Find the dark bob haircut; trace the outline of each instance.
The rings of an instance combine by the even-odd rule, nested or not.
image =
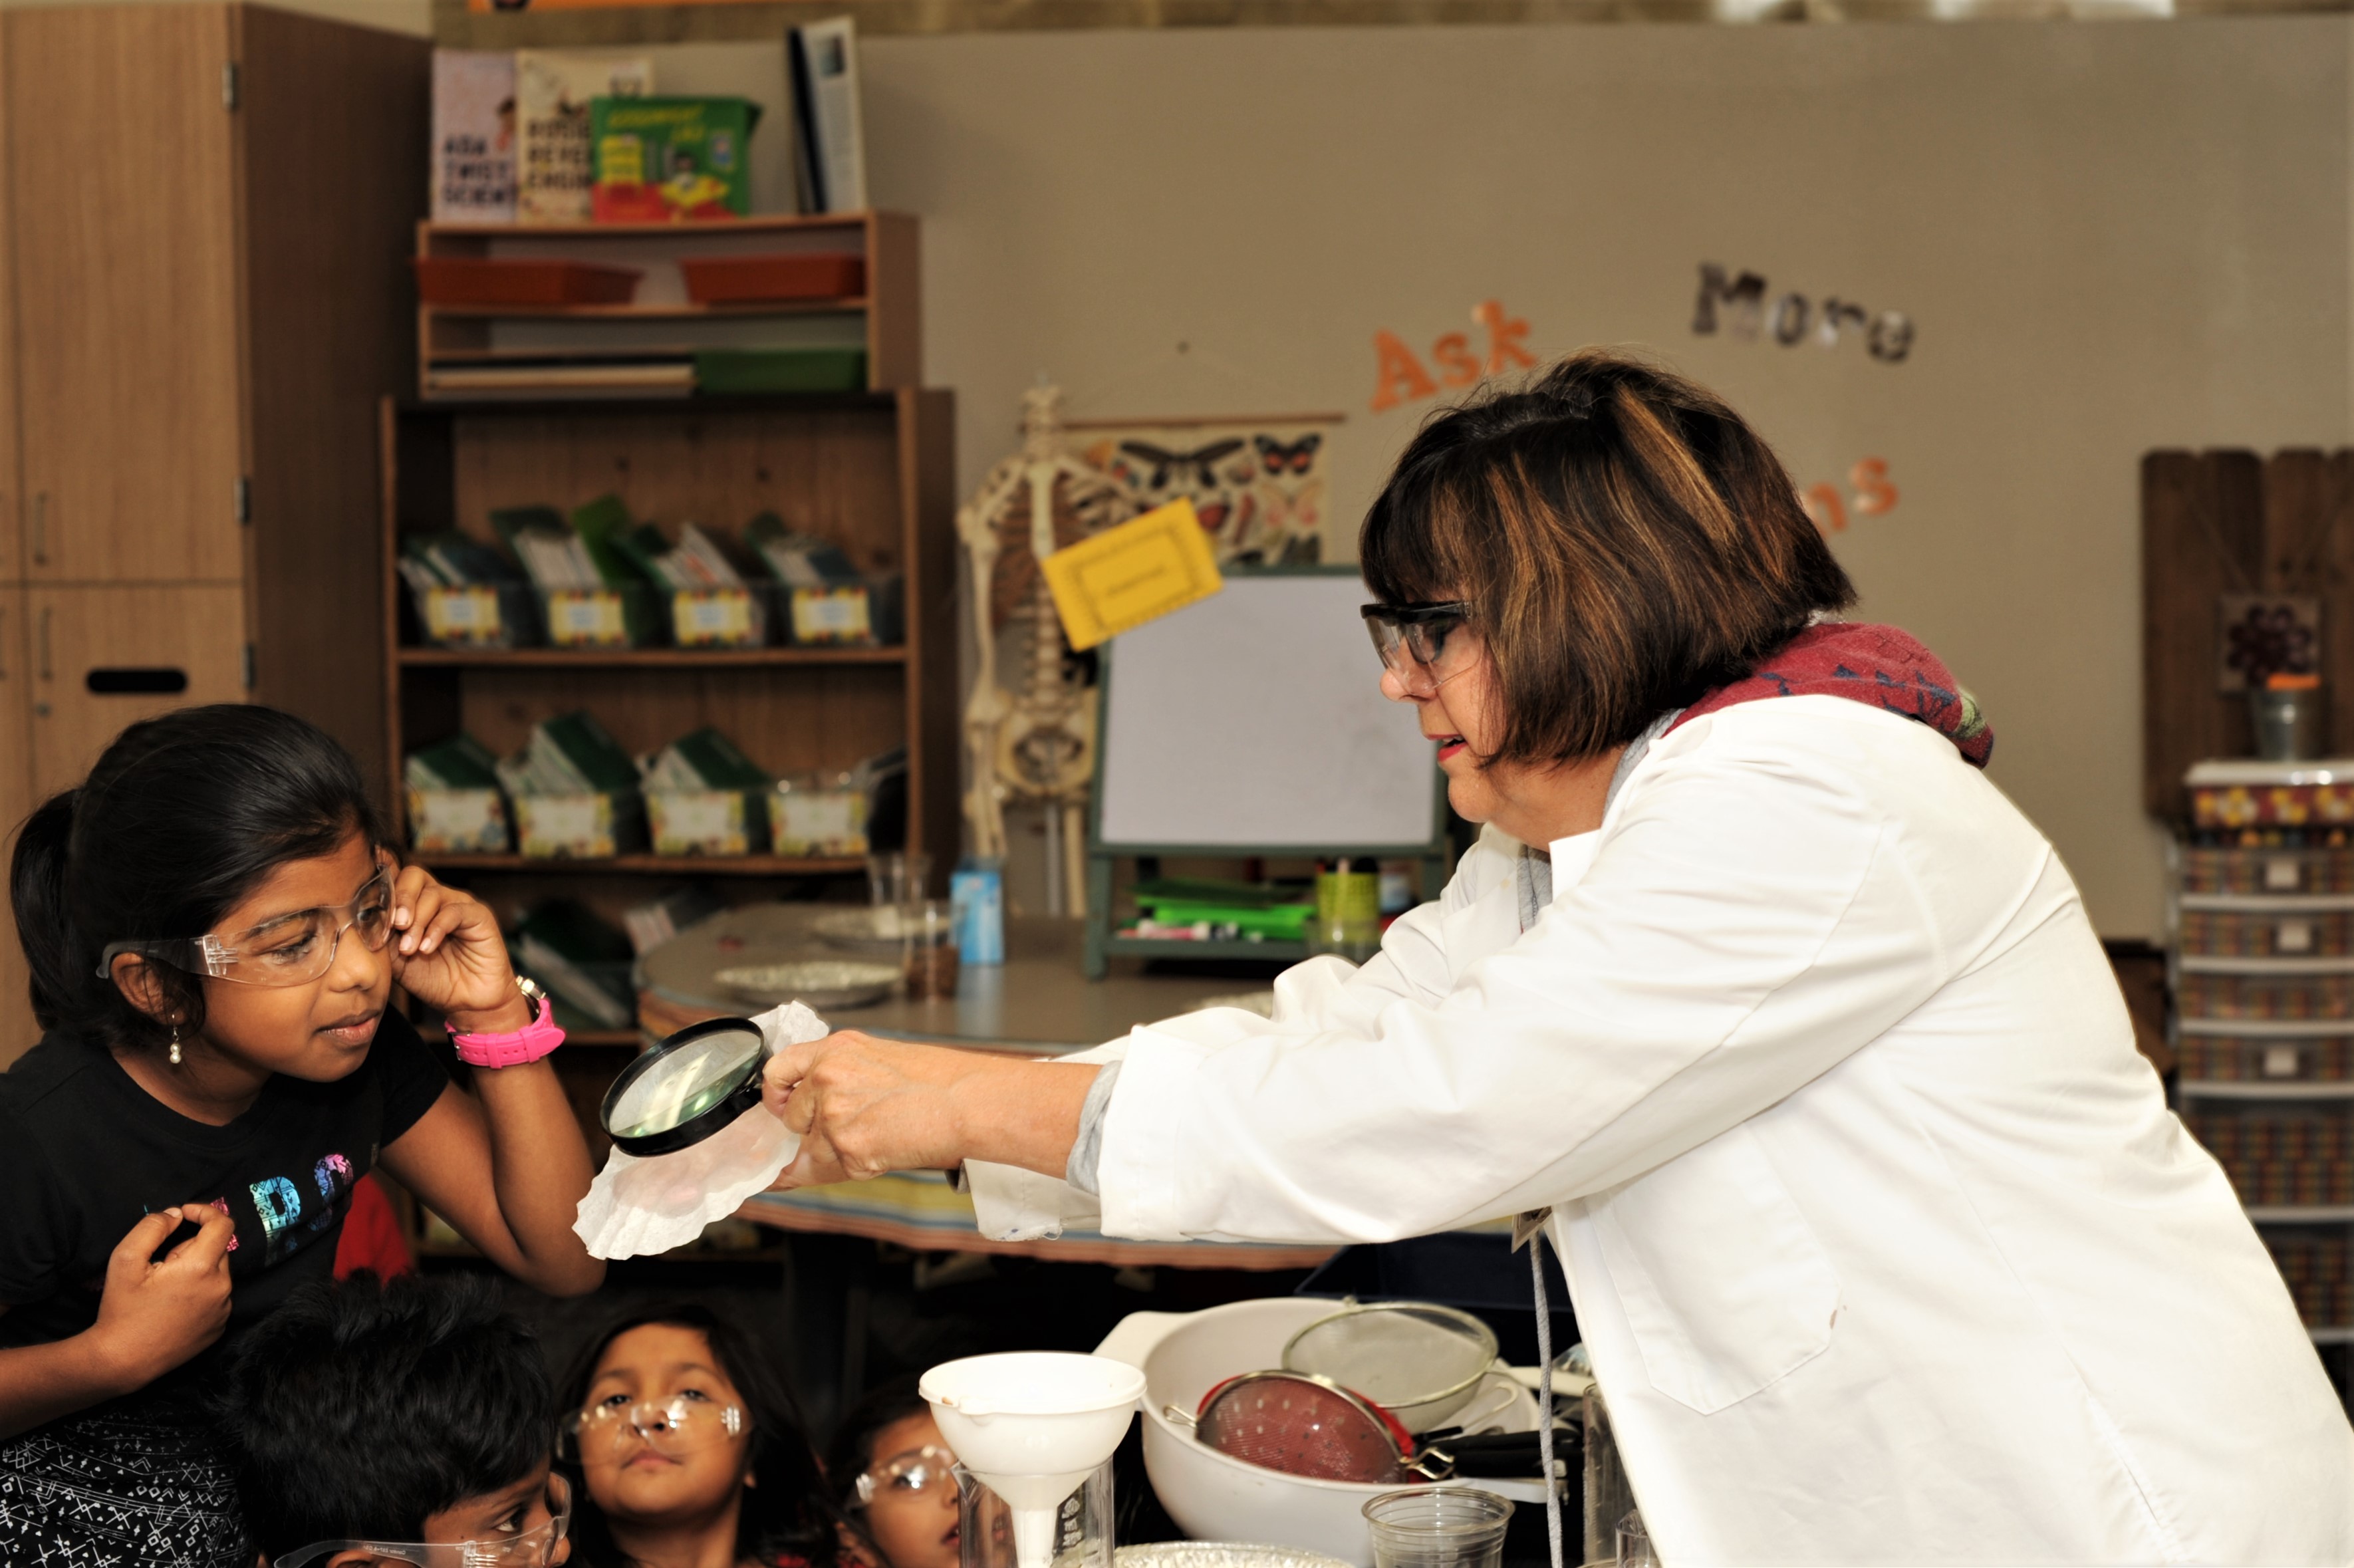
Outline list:
[[[1766,442],[1719,397],[1686,380],[1622,355],[1590,349],[1569,356],[1525,386],[1487,392],[1433,417],[1405,450],[1365,518],[1360,543],[1360,568],[1377,599],[1397,604],[1463,599],[1491,658],[1504,722],[1494,750],[1481,761],[1544,765],[1590,758],[1633,741],[1659,715],[1739,677],[1807,626],[1812,615],[1850,606],[1855,591],[1802,507],[1789,477]]]
[[[333,1539],[421,1542],[426,1520],[457,1504],[516,1484],[548,1461],[553,1437],[553,1404],[544,1357],[529,1330],[501,1308],[496,1285],[481,1277],[398,1278],[385,1285],[363,1273],[339,1284],[323,1281],[300,1287],[238,1342],[220,1398],[248,1528],[265,1559]]]
[[[822,1469],[789,1383],[743,1325],[699,1302],[675,1301],[631,1308],[610,1322],[578,1352],[559,1384],[559,1407],[565,1414],[584,1408],[604,1357],[614,1341],[634,1329],[656,1324],[701,1334],[721,1371],[745,1402],[752,1432],[746,1475],[758,1482],[741,1493],[736,1549],[737,1561],[770,1562],[788,1556],[817,1568],[837,1562],[841,1517],[831,1502]],[[628,1568],[632,1562],[613,1541],[610,1525],[588,1489],[585,1469],[576,1462],[559,1460],[558,1467],[572,1481],[575,1511],[573,1563],[580,1568]]]
[[[386,842],[381,820],[349,755],[325,733],[294,715],[256,705],[219,705],[182,709],[130,726],[107,747],[81,786],[51,798],[23,825],[13,857],[10,891],[16,928],[29,963],[31,1009],[42,1028],[79,1034],[94,1044],[155,1048],[168,1038],[168,1026],[134,1007],[111,980],[97,976],[99,955],[111,942],[191,938],[207,932],[284,863],[333,854],[355,832],[374,847]],[[166,964],[152,964],[162,1014],[193,1032],[205,1022],[203,981]]]

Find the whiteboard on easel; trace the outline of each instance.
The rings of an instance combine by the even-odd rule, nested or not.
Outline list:
[[[1358,612],[1367,592],[1353,570],[1230,575],[1219,593],[1116,638],[1107,667],[1097,834],[1099,844],[1182,848],[1419,849],[1436,837],[1438,779],[1431,743],[1421,736],[1414,708],[1381,695],[1379,662]]]

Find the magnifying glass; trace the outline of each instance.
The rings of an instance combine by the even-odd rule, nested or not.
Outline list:
[[[766,1045],[759,1025],[745,1018],[720,1018],[695,1024],[673,1034],[633,1061],[609,1089],[601,1107],[602,1127],[619,1149],[636,1157],[663,1155],[688,1148],[721,1131],[761,1100]]]

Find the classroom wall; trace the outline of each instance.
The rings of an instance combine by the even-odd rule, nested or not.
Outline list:
[[[1373,413],[1376,331],[1391,331],[1421,355],[1491,297],[1522,320],[1540,357],[1593,343],[1637,345],[1723,391],[1774,440],[1802,485],[1843,482],[1860,459],[1882,459],[1897,503],[1834,536],[1871,616],[1918,632],[1983,701],[1999,735],[1992,776],[2059,845],[2105,936],[2153,936],[2160,927],[2162,839],[2139,810],[2137,457],[2152,446],[2338,444],[2349,427],[2349,22],[2317,16],[2154,24],[1172,30],[871,38],[863,50],[875,200],[924,216],[928,375],[959,394],[959,460],[967,487],[1011,447],[1018,391],[1043,370],[1071,391],[1074,415],[1346,410],[1336,441],[1335,547],[1343,550],[1384,466],[1436,399]],[[1874,359],[1852,333],[1833,348],[1691,332],[1700,263],[1759,271],[1772,288],[1904,312],[1918,334],[1902,364]]]
[[[2153,446],[2338,444],[2348,440],[2354,368],[2354,212],[2348,200],[2354,21],[2315,16],[2088,24],[1196,28],[872,37],[863,49],[874,200],[923,217],[928,379],[959,394],[959,462],[966,489],[1011,446],[1019,390],[1043,371],[1069,389],[1075,416],[1339,410],[1331,552],[1342,557],[1384,466],[1436,398],[1374,412],[1376,332],[1393,332],[1434,372],[1432,340],[1456,331],[1482,344],[1472,307],[1498,299],[1541,357],[1594,343],[1636,345],[1724,392],[1774,440],[1802,485],[1836,484],[1851,509],[1833,545],[1863,591],[1862,613],[1919,632],[1983,700],[1999,736],[1992,776],[2059,845],[2105,936],[2153,936],[2160,927],[2161,837],[2138,809],[2139,657],[2137,459]],[[1772,291],[1903,312],[1917,334],[1902,364],[1873,359],[1854,332],[1832,347],[1691,332],[1701,263],[1762,273]],[[782,118],[780,45],[655,47],[661,79],[674,90],[748,92]],[[421,31],[424,0],[301,0],[299,8]],[[1854,513],[1850,470],[1879,458],[1897,504],[1878,517]]]

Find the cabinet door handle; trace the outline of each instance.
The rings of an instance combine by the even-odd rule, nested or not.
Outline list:
[[[46,682],[54,679],[51,652],[51,628],[54,612],[53,608],[44,606],[40,611],[37,625],[38,660],[38,677]]]
[[[46,492],[36,493],[33,499],[31,524],[31,552],[33,563],[38,566],[48,565],[47,517],[48,498]]]
[[[5,654],[5,609],[0,609],[0,654]],[[5,680],[8,678],[5,662],[0,662],[0,680]]]

